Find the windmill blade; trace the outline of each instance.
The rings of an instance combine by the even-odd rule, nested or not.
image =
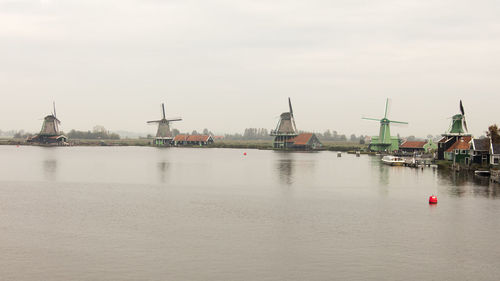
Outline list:
[[[183,119],[181,117],[175,117],[177,118],[173,118],[165,119],[169,122],[178,121],[180,121]]]
[[[391,120],[388,122],[392,123],[401,124],[408,124],[408,122],[397,121],[393,121]]]
[[[463,100],[460,100],[460,104],[459,107],[460,105],[460,110],[462,115],[465,115],[463,106],[462,101]]]
[[[55,118],[56,116],[56,120],[57,119],[56,115],[57,117],[56,112],[55,101],[53,101],[53,113]]]
[[[147,121],[148,125],[150,123],[159,123],[163,120],[156,120],[152,121]]]
[[[288,98],[289,104],[289,108],[292,122],[294,129],[295,132],[297,132],[296,124],[295,123],[295,119],[293,114],[293,110],[290,97]]]
[[[291,117],[293,125],[295,133],[299,132],[297,130],[297,128],[295,122],[295,120],[293,116],[292,114],[292,119]]]
[[[389,100],[387,97],[386,101],[385,110],[384,118],[387,118],[388,108],[389,104]]]
[[[463,125],[466,131],[468,132],[467,124],[465,118],[463,118]]]
[[[380,122],[381,120],[380,119],[370,118],[362,117],[362,119],[367,120],[377,121]]]
[[[164,103],[162,103],[162,107],[163,119],[165,119],[166,118],[165,111]]]

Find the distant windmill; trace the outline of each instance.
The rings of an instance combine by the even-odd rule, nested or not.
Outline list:
[[[297,135],[298,133],[296,126],[291,102],[290,98],[288,98],[289,106],[289,112],[285,112],[280,115],[280,119],[274,131],[272,131],[272,135]]]
[[[289,108],[289,112],[285,112],[280,115],[280,119],[275,129],[271,131],[271,136],[275,136],[274,143],[274,148],[286,148],[290,140],[298,135],[298,132],[295,123],[292,106],[290,98],[288,98]]]
[[[53,110],[52,114],[46,116],[44,119],[40,133],[41,136],[54,136],[59,135],[59,126],[61,122],[60,121],[56,116],[56,111],[55,102],[53,102]]]
[[[167,119],[165,113],[165,107],[163,102],[162,105],[162,119],[158,120],[150,121],[146,122],[149,124],[156,123],[158,123],[158,127],[156,136],[154,140],[154,144],[157,145],[170,145],[173,138],[172,133],[170,129],[170,122],[179,121],[183,120],[180,117]]]
[[[407,122],[395,121],[387,119],[388,111],[388,105],[389,99],[386,99],[385,112],[383,119],[367,118],[361,118],[367,120],[380,121],[380,129],[378,137],[372,137],[372,140],[369,146],[370,150],[380,152],[389,152],[394,151],[399,149],[399,139],[396,137],[391,137],[390,132],[390,123],[403,124],[408,124]]]
[[[452,117],[452,122],[450,127],[448,131],[451,134],[456,134],[461,135],[468,131],[467,124],[466,122],[464,109],[461,99],[459,105],[459,106],[461,114],[457,114]]]
[[[56,112],[55,102],[53,102],[53,110],[52,114],[45,116],[40,133],[27,140],[30,143],[36,144],[51,145],[67,145],[67,137],[61,134],[59,130],[60,121],[57,117]]]
[[[462,149],[465,150],[465,154],[456,155],[453,151],[454,150],[453,146],[455,146],[460,142],[470,142],[472,135],[468,133],[467,123],[465,117],[465,113],[463,105],[460,99],[459,106],[460,113],[456,114],[451,117],[452,120],[449,129],[443,134],[441,139],[438,143],[437,160],[450,160],[457,161],[467,163],[470,159],[468,153],[468,149]]]

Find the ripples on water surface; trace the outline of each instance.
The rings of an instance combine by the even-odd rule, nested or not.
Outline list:
[[[296,153],[250,150],[223,149],[210,149],[127,147],[76,147],[54,148],[1,146],[0,172],[0,280],[422,280],[498,280],[500,273],[500,216],[499,186],[473,177],[450,174],[428,168],[423,170],[400,167],[380,166],[378,157],[347,155],[337,158],[334,152]],[[438,206],[428,206],[427,199],[433,193],[439,196]]]

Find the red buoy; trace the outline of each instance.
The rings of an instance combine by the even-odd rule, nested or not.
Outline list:
[[[438,200],[436,196],[434,195],[433,195],[429,197],[429,204],[437,204],[438,202]]]

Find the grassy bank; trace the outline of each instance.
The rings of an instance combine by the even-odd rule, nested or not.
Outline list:
[[[221,141],[218,141],[207,147],[224,148],[233,148],[256,149],[272,149],[273,145],[273,142],[269,140],[225,140]],[[327,142],[323,144],[322,150],[337,151],[351,151],[364,150],[367,146],[358,144],[357,142]]]
[[[23,139],[5,138],[0,138],[0,145],[23,145],[28,144],[25,142],[27,141]]]
[[[368,146],[364,144],[360,144],[357,142],[352,142],[344,141],[346,142],[336,141],[333,141],[329,142],[323,142],[323,148],[327,150],[334,151],[340,151],[344,152],[351,151],[361,151],[366,150]]]
[[[70,145],[75,146],[150,146],[152,141],[151,139],[130,139],[108,140],[99,140],[79,139],[70,139],[69,141]]]

